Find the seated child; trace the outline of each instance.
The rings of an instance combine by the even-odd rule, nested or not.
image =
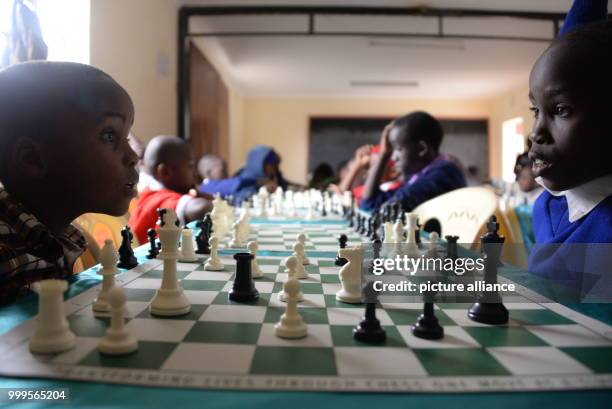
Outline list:
[[[543,188],[537,184],[532,168],[532,162],[529,158],[527,153],[523,153],[517,157],[514,172],[516,176],[516,183],[520,192],[519,194],[521,199],[519,204],[526,204],[532,207],[541,192],[542,194]]]
[[[197,169],[198,167],[198,172],[203,184],[207,184],[209,181],[214,180],[224,179],[228,177],[227,166],[224,160],[220,157],[216,155],[212,154],[208,154],[202,156],[198,162]]]
[[[182,139],[175,136],[155,136],[146,146],[143,161],[143,165],[147,173],[153,177],[154,181],[140,193],[134,210],[130,216],[129,225],[140,243],[145,243],[147,239],[146,231],[150,228],[154,228],[158,219],[158,208],[174,208],[180,221],[184,225],[192,221],[202,219],[206,213],[212,209],[212,202],[206,198],[190,194],[190,190],[196,187],[196,173],[195,164],[189,144]]]
[[[410,211],[423,202],[458,188],[465,187],[466,183],[463,172],[452,160],[439,153],[439,147],[442,141],[443,133],[440,123],[430,115],[424,112],[418,111],[409,114],[397,119],[385,127],[381,137],[379,158],[370,169],[365,185],[361,207],[367,210],[378,208],[387,202],[401,202],[404,211]],[[397,165],[398,169],[404,176],[404,182],[397,190],[385,191],[380,190],[380,183],[388,162],[392,156]]]
[[[136,194],[138,175],[136,168],[138,157],[129,145],[127,137],[134,120],[134,108],[131,99],[125,90],[107,74],[93,67],[81,64],[37,61],[13,65],[0,72],[0,179],[4,187],[0,192],[0,304],[9,303],[28,291],[30,284],[41,279],[55,278],[66,279],[72,274],[74,263],[86,247],[82,234],[70,223],[84,213],[93,212],[119,216],[125,213],[131,200]]]
[[[280,156],[270,147],[262,145],[257,145],[249,151],[245,166],[237,172],[235,176],[226,179],[212,180],[205,184],[200,185],[200,192],[214,195],[218,193],[223,197],[233,196],[233,204],[239,204],[257,192],[261,186],[266,186],[269,193],[274,192],[278,186],[287,189],[288,183],[284,178],[279,168],[280,162]]]
[[[581,249],[573,243],[612,243],[612,162],[610,158],[612,144],[610,119],[612,115],[612,79],[609,74],[612,69],[612,20],[577,28],[565,35],[557,38],[535,63],[530,76],[530,98],[535,119],[531,136],[529,156],[533,162],[533,171],[537,181],[546,189],[535,202],[533,213],[534,230],[537,243],[529,259],[529,268],[531,272],[580,288],[583,274],[592,262],[567,252],[568,248]],[[598,273],[609,272],[609,264],[599,269]],[[590,246],[591,253],[599,246]]]

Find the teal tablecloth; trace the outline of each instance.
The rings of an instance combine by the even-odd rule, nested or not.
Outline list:
[[[0,377],[0,388],[70,388],[70,400],[65,403],[18,403],[10,405],[0,403],[0,408],[13,407],[19,409],[56,407],[60,408],[71,407],[83,409],[118,408],[166,409],[171,408],[259,408],[263,409],[287,407],[292,409],[307,408],[383,408],[388,409],[425,408],[442,408],[491,409],[535,407],[540,409],[552,407],[556,409],[584,407],[589,409],[598,408],[611,408],[612,390],[600,391],[485,393],[437,394],[395,393],[391,394],[375,393],[288,392],[269,392],[197,390],[145,387],[69,381],[45,380],[27,380]],[[0,335],[36,314],[37,301],[35,296],[30,296],[13,305],[0,309]],[[608,323],[612,323],[612,304],[582,304],[570,306],[581,312]],[[71,297],[98,283],[100,279],[93,268],[76,276],[66,296]],[[144,247],[141,254],[137,254],[143,262]]]

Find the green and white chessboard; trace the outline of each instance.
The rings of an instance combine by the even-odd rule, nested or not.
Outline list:
[[[443,340],[431,341],[415,338],[409,330],[422,310],[422,304],[382,303],[376,312],[387,332],[387,342],[377,347],[353,341],[352,331],[363,313],[363,306],[344,304],[335,300],[335,293],[340,287],[337,268],[332,264],[338,233],[349,233],[349,244],[359,243],[360,237],[339,224],[320,225],[278,224],[253,225],[262,255],[257,259],[266,276],[255,282],[261,298],[253,304],[239,304],[228,301],[235,265],[229,251],[221,252],[227,269],[221,273],[203,270],[203,259],[195,263],[179,263],[178,268],[185,294],[193,303],[191,312],[183,317],[159,318],[150,315],[147,306],[161,282],[162,268],[160,260],[152,260],[118,276],[117,283],[126,289],[129,321],[127,325],[140,341],[138,351],[132,355],[113,357],[100,355],[95,348],[108,326],[108,318],[93,318],[90,305],[100,288],[96,286],[66,301],[65,308],[72,331],[78,336],[75,349],[57,355],[35,356],[28,351],[28,339],[34,330],[35,318],[0,337],[1,375],[23,377],[56,378],[113,383],[192,388],[393,392],[404,391],[427,392],[467,392],[612,388],[612,327],[554,303],[532,303],[528,291],[507,303],[511,319],[507,326],[488,326],[469,321],[465,304],[436,304],[436,313],[445,330]],[[307,251],[320,257],[309,256],[312,264],[306,267],[311,277],[301,282],[305,300],[298,309],[308,325],[308,337],[297,340],[278,339],[272,330],[285,308],[276,296],[287,277],[282,263],[300,230],[309,235]]]

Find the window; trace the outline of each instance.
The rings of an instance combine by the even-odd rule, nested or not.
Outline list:
[[[90,13],[90,0],[31,0],[25,2],[32,6],[38,15],[44,40],[48,47],[48,61],[67,61],[89,63]],[[2,53],[7,45],[7,36],[11,28],[13,1],[7,0],[0,0],[0,53]]]
[[[521,154],[525,151],[525,139],[523,121],[523,117],[518,117],[503,122],[502,127],[502,177],[505,182],[513,183],[515,180],[514,168],[517,156]]]

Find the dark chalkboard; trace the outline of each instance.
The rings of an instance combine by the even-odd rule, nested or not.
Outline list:
[[[309,173],[320,163],[327,162],[335,169],[339,163],[352,158],[355,150],[365,144],[378,144],[382,129],[394,118],[311,118],[310,123],[309,153],[308,164]],[[486,120],[441,120],[444,131],[444,137],[440,152],[451,154],[459,159],[465,168],[475,165],[480,171],[480,177],[488,178],[488,133]]]

